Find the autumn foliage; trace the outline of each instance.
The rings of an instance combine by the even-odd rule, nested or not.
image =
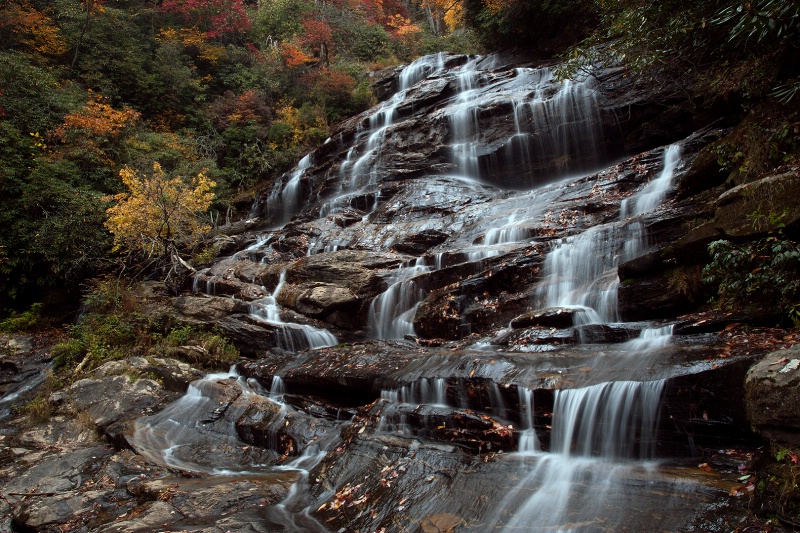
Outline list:
[[[475,52],[471,41],[461,48],[437,40],[446,33],[433,28],[419,0],[14,0],[4,0],[0,6],[0,310],[37,300],[47,286],[80,290],[86,279],[117,267],[160,268],[181,263],[206,225],[197,216],[206,210],[208,222],[232,220],[246,212],[252,189],[281,176],[303,155],[328,139],[336,123],[375,104],[368,71],[409,62],[419,54],[446,49],[455,52]],[[128,252],[121,263],[113,249]],[[107,201],[115,204],[106,214]]]
[[[63,123],[53,130],[52,135],[57,143],[54,150],[54,155],[97,165],[115,165],[118,157],[114,149],[123,136],[130,134],[140,117],[140,113],[128,107],[118,110],[114,108],[101,96],[90,92],[87,104],[81,109],[64,117]]]
[[[43,12],[36,9],[27,2],[21,3],[11,2],[3,7],[0,11],[0,42],[4,48],[18,48],[22,51],[50,56],[57,56],[67,52],[67,44],[54,21]]]
[[[251,22],[242,0],[165,0],[161,6],[164,11],[179,14],[187,22],[203,29],[209,38],[218,38],[240,33],[247,31],[250,27]]]
[[[128,166],[120,170],[120,177],[129,192],[114,195],[112,199],[117,204],[107,210],[108,217],[105,225],[114,236],[114,249],[141,252],[150,257],[174,253],[176,243],[197,238],[211,228],[201,220],[201,215],[207,211],[214,197],[212,189],[216,184],[200,173],[189,181],[180,176],[168,177],[159,164],[154,162],[152,174],[142,175]]]

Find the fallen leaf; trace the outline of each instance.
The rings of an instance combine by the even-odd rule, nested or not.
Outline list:
[[[784,364],[789,362],[789,359],[785,357],[783,357],[778,360],[772,363],[769,363],[770,366],[775,365]]]

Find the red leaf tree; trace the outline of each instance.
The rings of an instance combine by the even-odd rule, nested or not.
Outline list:
[[[203,30],[208,38],[221,38],[246,31],[250,28],[251,22],[245,8],[243,0],[165,0],[161,6],[164,11],[180,15],[188,22],[195,25]]]

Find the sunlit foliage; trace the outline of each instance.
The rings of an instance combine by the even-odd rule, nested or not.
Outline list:
[[[105,225],[114,234],[114,249],[135,252],[142,252],[147,256],[162,256],[173,252],[178,241],[195,239],[210,229],[209,225],[202,220],[201,215],[207,211],[214,197],[211,189],[216,185],[201,173],[189,180],[180,176],[168,177],[158,163],[154,163],[152,173],[145,175],[125,166],[120,172],[120,178],[129,191],[112,197],[116,204],[107,210],[108,218]]]

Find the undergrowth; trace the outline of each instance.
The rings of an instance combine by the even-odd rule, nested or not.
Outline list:
[[[138,303],[131,288],[114,279],[98,281],[84,299],[84,313],[77,323],[68,327],[68,339],[54,346],[51,351],[55,370],[76,376],[100,366],[105,362],[135,356],[173,357],[204,369],[227,368],[239,358],[239,351],[217,329],[207,330],[189,325],[175,323],[169,316],[155,312],[149,312]]]

